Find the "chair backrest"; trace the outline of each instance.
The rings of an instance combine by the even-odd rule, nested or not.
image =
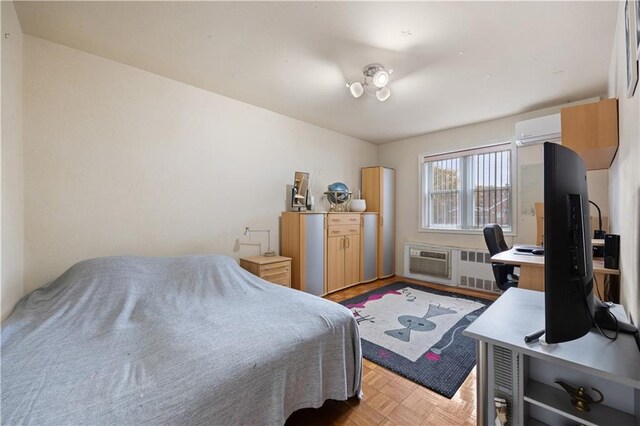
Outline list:
[[[493,256],[501,252],[509,250],[504,237],[502,229],[499,225],[495,224],[489,224],[484,227],[483,232],[486,244],[491,256]]]
[[[544,231],[544,203],[538,202],[534,203],[535,211],[537,230],[536,245],[543,245],[544,237],[543,233]]]

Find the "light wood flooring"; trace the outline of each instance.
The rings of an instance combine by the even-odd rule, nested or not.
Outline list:
[[[363,399],[352,398],[346,401],[327,400],[321,408],[300,410],[292,414],[286,424],[290,426],[299,425],[346,425],[350,426],[361,425],[432,425],[471,426],[476,424],[475,367],[451,400],[446,398],[365,359],[363,359]],[[361,284],[326,296],[327,299],[338,302],[394,282],[401,281],[419,284],[429,287],[493,300],[498,297],[486,293],[426,283],[399,277],[392,277],[367,284]]]

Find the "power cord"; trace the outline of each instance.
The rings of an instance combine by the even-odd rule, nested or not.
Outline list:
[[[613,313],[607,308],[607,312],[612,319],[613,319],[616,326],[616,330],[614,336],[607,336],[597,323],[594,318],[589,308],[587,299],[587,295],[585,291],[584,286],[580,284],[581,289],[583,294],[583,301],[588,314],[593,324],[598,330],[602,336],[612,341],[616,340],[619,334],[619,324],[617,319]],[[597,289],[597,280],[594,274],[593,280]]]
[[[596,276],[594,274],[593,276],[594,286],[596,287],[596,291],[600,300],[604,301],[604,299],[600,293],[600,290],[598,285]],[[606,291],[605,289],[605,293],[606,295]]]

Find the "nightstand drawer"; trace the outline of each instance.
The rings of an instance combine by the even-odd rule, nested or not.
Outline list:
[[[261,278],[272,283],[282,285],[289,287],[290,287],[290,274],[289,272],[286,272],[262,277]]]
[[[270,264],[260,265],[260,271],[259,276],[264,278],[264,276],[276,274],[285,272],[289,272],[290,268],[290,260],[285,262],[281,262]]]
[[[360,235],[360,224],[352,224],[354,225],[348,224],[350,225],[330,225],[328,228],[328,237],[340,236],[353,235]]]
[[[328,223],[329,227],[336,225],[347,225],[360,226],[360,214],[328,214]]]

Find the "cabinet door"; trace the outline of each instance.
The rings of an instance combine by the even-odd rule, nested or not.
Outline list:
[[[362,214],[363,224],[361,234],[361,278],[360,276],[361,281],[370,281],[374,280],[378,277],[377,264],[378,225],[378,215],[372,214]]]
[[[561,123],[562,145],[567,147],[578,153],[583,160],[587,170],[609,169],[618,148],[618,112],[616,99],[606,99],[598,102],[561,109]]]
[[[344,249],[346,237],[341,236],[327,238],[327,287],[328,292],[334,291],[344,287],[345,283],[344,280],[345,254],[345,249]]]
[[[344,260],[344,286],[354,284],[360,282],[360,240],[359,235],[350,235],[345,237]]]
[[[303,222],[304,238],[305,244],[302,249],[304,250],[304,290],[309,293],[320,296],[326,293],[325,286],[325,219],[323,214],[304,214],[302,217]]]
[[[381,250],[381,255],[379,259],[380,277],[385,277],[393,275],[395,270],[395,255],[394,257],[395,239],[394,231],[395,225],[395,170],[384,168],[382,179],[382,204],[380,212],[381,240],[380,248]]]

